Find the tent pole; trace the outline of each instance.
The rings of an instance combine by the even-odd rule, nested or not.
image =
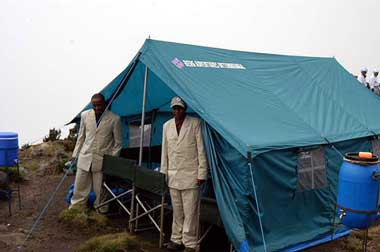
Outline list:
[[[146,102],[147,90],[148,71],[148,67],[146,65],[145,69],[144,80],[143,99],[142,109],[141,118],[141,122],[140,141],[139,158],[139,162],[138,164],[140,168],[142,165],[144,139],[144,135],[145,117]]]
[[[267,252],[267,248],[265,239],[263,227],[261,218],[261,214],[259,206],[257,194],[256,190],[256,186],[254,180],[252,169],[252,152],[248,150],[247,155],[248,165],[251,177],[251,179],[254,195],[255,200],[257,209],[257,213],[259,221],[260,228],[262,241],[263,243],[264,252]]]
[[[335,197],[335,202],[333,198],[333,205],[332,209],[333,209],[331,224],[331,233],[330,240],[333,242],[336,229],[335,228],[337,224],[336,223],[336,218],[337,202]],[[344,158],[344,154],[339,150],[338,151],[337,147],[326,138],[324,138],[328,145],[342,158]],[[329,185],[329,189],[330,193],[334,196],[333,194],[333,190],[331,188],[332,186],[330,182]]]
[[[139,159],[138,165],[137,169],[141,168],[142,166],[144,138],[145,112],[146,104],[147,88],[148,72],[148,68],[146,65],[145,68],[144,80],[143,97],[142,105],[141,120],[141,125],[140,138]],[[134,219],[135,203],[136,188],[135,185],[136,175],[136,171],[135,171],[133,184],[132,189],[131,205],[130,216],[130,220]],[[134,222],[137,222],[137,218],[136,221],[129,221],[129,229],[132,234],[135,230],[134,229]]]
[[[131,67],[123,78],[118,86],[115,91],[111,95],[109,100],[106,100],[107,105],[104,111],[106,111],[111,108],[111,106],[113,102],[119,95],[124,88],[127,83],[139,60],[141,53],[140,51],[135,57],[131,66]],[[75,122],[76,117],[69,122],[70,123],[65,124],[65,126]],[[101,119],[103,115],[102,113],[101,117]],[[101,121],[100,119],[99,122]]]
[[[151,127],[149,139],[149,143],[148,160],[149,168],[152,169],[152,138],[154,131],[154,125],[156,117],[157,111],[157,109],[153,109],[151,113]]]

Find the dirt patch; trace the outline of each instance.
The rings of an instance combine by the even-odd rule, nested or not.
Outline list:
[[[364,250],[362,248],[364,236],[364,230],[355,230],[348,236],[332,242],[325,244],[306,250],[307,251],[317,251],[340,252],[347,252],[345,251],[354,252],[360,252]],[[369,229],[368,235],[367,252],[376,252],[380,251],[380,228],[377,222],[374,226]]]
[[[30,181],[23,182],[21,185],[22,195],[22,209],[18,210],[17,199],[14,198],[12,208],[13,214],[9,218],[8,211],[7,202],[0,200],[0,223],[1,233],[8,237],[17,237],[17,242],[13,243],[5,242],[0,236],[0,252],[5,247],[7,252],[77,252],[80,246],[91,238],[112,233],[121,233],[126,231],[127,223],[126,217],[114,216],[107,219],[98,215],[93,211],[86,212],[85,216],[81,221],[81,226],[75,221],[71,222],[66,214],[68,207],[65,201],[66,194],[69,187],[73,182],[74,177],[68,177],[37,227],[30,238],[22,249],[18,250],[18,246],[30,229],[34,221],[46,203],[50,195],[54,190],[63,175],[52,175],[41,177],[33,174]],[[139,240],[139,248],[144,246],[144,249],[139,251],[163,252],[158,247],[158,236],[155,232],[151,234],[143,234],[138,237],[145,237]],[[145,238],[154,242],[145,242]],[[106,221],[107,225],[103,225]],[[13,239],[9,238],[8,241]]]
[[[66,151],[67,146],[61,141],[56,141],[30,147],[20,152],[20,163],[28,173],[28,179],[20,182],[21,188],[21,209],[19,209],[17,195],[15,194],[12,201],[12,215],[9,217],[8,208],[8,203],[0,198],[0,234],[3,235],[0,239],[0,251],[15,252],[77,252],[80,246],[91,238],[112,233],[120,233],[125,231],[127,226],[127,221],[126,217],[116,215],[107,219],[93,211],[86,211],[82,220],[84,225],[81,228],[76,221],[71,222],[70,212],[67,211],[66,195],[70,186],[74,180],[74,176],[68,176],[30,238],[20,250],[18,246],[23,243],[28,232],[41,211],[63,176],[61,164],[64,163],[69,156]],[[148,239],[154,239],[154,244],[150,245],[142,240],[139,240],[140,245],[148,249],[144,251],[163,251],[156,248],[158,244],[155,233]],[[43,174],[39,172],[40,165],[50,163]],[[16,183],[11,186],[16,187]]]
[[[40,223],[35,230],[30,240],[25,243],[26,246],[20,251],[76,251],[73,249],[77,247],[90,237],[87,235],[83,235],[71,228],[65,226],[58,221],[58,216],[61,211],[67,207],[64,200],[67,189],[72,182],[72,177],[65,181],[64,185],[42,219]],[[20,229],[28,231],[31,227],[33,222],[46,203],[50,194],[55,188],[62,176],[53,176],[41,177],[32,175],[31,180],[21,184],[21,210],[18,210],[17,199],[13,198],[12,212],[12,216],[8,217],[8,211],[7,202],[0,200],[0,225],[6,225],[8,229],[2,233],[6,235],[18,234]],[[14,244],[8,244],[7,252],[19,251]]]

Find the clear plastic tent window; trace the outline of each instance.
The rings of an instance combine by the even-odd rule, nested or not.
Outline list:
[[[325,187],[327,185],[326,162],[325,163],[324,147],[319,147],[321,148],[305,151],[300,152],[298,156],[298,162],[297,166],[298,170],[298,180],[297,191],[304,191],[318,189]]]
[[[130,123],[129,126],[129,148],[136,148],[140,146],[141,125],[134,124]],[[151,137],[151,124],[147,124],[145,125],[144,126],[144,139],[143,143],[144,147],[148,147],[150,145]]]

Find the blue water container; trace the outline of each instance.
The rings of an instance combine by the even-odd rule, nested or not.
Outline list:
[[[0,132],[0,167],[3,166],[3,167],[8,166],[15,166],[18,159],[18,135],[17,133],[9,132]]]
[[[375,156],[372,158],[364,159],[360,159],[358,153],[347,153],[345,157],[339,173],[338,199],[337,204],[338,208],[341,213],[341,222],[346,226],[350,228],[366,229],[374,223],[377,214],[378,206],[379,182],[379,159]]]

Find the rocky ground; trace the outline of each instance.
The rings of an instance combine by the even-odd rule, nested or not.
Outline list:
[[[118,216],[110,216],[108,225],[100,228],[94,227],[83,229],[58,220],[59,214],[68,207],[65,201],[66,194],[70,185],[73,183],[74,177],[70,176],[66,179],[43,217],[30,238],[25,242],[25,238],[36,218],[57,186],[63,175],[62,170],[64,164],[69,158],[68,154],[72,148],[72,143],[59,141],[55,142],[49,142],[33,146],[20,152],[20,162],[24,179],[20,182],[21,188],[21,211],[18,207],[16,193],[13,200],[12,215],[9,217],[7,202],[0,199],[0,251],[11,252],[15,251],[42,252],[46,251],[63,252],[79,251],[79,247],[92,237],[125,231],[127,218]],[[361,252],[361,232],[356,232],[346,238],[327,244],[307,250],[312,251],[341,252],[346,251]],[[158,243],[157,234],[153,232],[145,232],[137,236],[139,247],[137,251],[153,251],[157,252],[164,251],[156,248]],[[380,251],[380,229],[377,225],[370,230],[368,247],[367,251],[372,252]],[[212,251],[228,251],[228,246],[226,249]],[[206,248],[201,251],[211,251]],[[0,185],[1,183],[1,172],[0,174]],[[219,242],[214,240],[209,242]]]

